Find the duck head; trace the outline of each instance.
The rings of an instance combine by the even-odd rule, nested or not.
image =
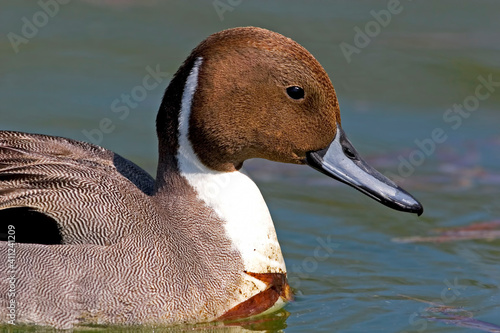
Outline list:
[[[385,205],[398,210],[421,214],[423,209],[420,203],[408,193],[366,163],[354,148],[342,129],[338,102],[334,88],[324,69],[308,51],[297,43],[279,34],[260,28],[249,27],[225,30],[210,36],[194,50],[176,74],[166,92],[157,120],[157,127],[161,150],[171,156],[179,149],[178,135],[179,123],[178,110],[188,102],[190,111],[187,135],[195,153],[201,163],[213,171],[232,172],[240,169],[244,161],[251,158],[262,158],[283,163],[306,164],[323,173],[355,188]],[[196,70],[196,81],[191,95],[184,93],[189,86],[186,82],[192,75]],[[190,101],[181,101],[182,96],[190,95]]]

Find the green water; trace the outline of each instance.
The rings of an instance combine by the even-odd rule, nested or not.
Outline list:
[[[209,34],[229,27],[253,25],[268,28],[295,39],[315,55],[331,76],[341,103],[343,127],[353,143],[372,165],[394,177],[423,203],[426,212],[420,217],[390,210],[355,191],[306,167],[279,165],[264,161],[250,161],[245,167],[261,188],[271,210],[289,272],[290,282],[297,295],[296,300],[278,314],[238,326],[206,326],[166,328],[142,328],[143,332],[180,331],[194,329],[220,332],[254,330],[349,332],[471,332],[477,330],[425,319],[427,304],[402,295],[468,311],[478,320],[500,325],[500,291],[500,240],[467,240],[438,243],[399,243],[394,238],[431,235],[432,229],[500,220],[500,162],[500,87],[480,88],[483,100],[473,99],[482,78],[500,82],[500,3],[496,1],[402,1],[382,26],[370,12],[388,11],[387,1],[231,1],[220,17],[211,1],[74,1],[60,6],[57,12],[22,42],[10,43],[9,32],[23,37],[24,16],[29,22],[42,8],[34,1],[1,1],[0,10],[0,128],[62,136],[89,141],[84,132],[99,128],[101,119],[110,118],[113,130],[93,138],[102,145],[134,161],[154,175],[156,160],[155,116],[164,88],[189,51]],[[125,115],[112,112],[111,103],[141,83],[148,69],[157,67],[168,75]],[[368,37],[347,60],[339,46],[348,44],[356,48],[356,27],[373,29]],[[463,115],[451,117],[447,109],[462,103],[472,103]],[[91,328],[109,332],[138,331],[134,328]],[[2,327],[4,331],[21,331],[28,328]]]

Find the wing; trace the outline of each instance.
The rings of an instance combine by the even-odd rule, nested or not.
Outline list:
[[[7,240],[8,230],[15,228],[17,242],[49,244],[83,244],[87,243],[104,245],[114,243],[128,231],[132,223],[138,223],[144,213],[144,206],[150,205],[150,196],[154,191],[154,179],[137,165],[110,151],[95,145],[64,138],[8,131],[0,131],[0,240]]]

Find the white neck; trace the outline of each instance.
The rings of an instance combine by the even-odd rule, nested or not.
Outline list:
[[[221,220],[225,222],[225,229],[234,246],[241,254],[246,271],[257,273],[280,272],[286,272],[286,268],[271,217],[266,204],[256,184],[247,176],[240,172],[220,172],[208,168],[198,159],[188,138],[189,128],[189,121],[193,96],[197,87],[199,69],[202,63],[202,57],[196,59],[186,82],[182,98],[179,120],[179,149],[177,155],[180,173],[196,191],[198,198],[214,211]]]

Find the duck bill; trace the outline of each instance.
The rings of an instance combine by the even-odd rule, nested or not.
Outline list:
[[[363,160],[347,138],[340,125],[337,125],[337,133],[335,139],[327,148],[317,151],[308,152],[306,162],[310,166],[319,171],[329,176],[355,188],[370,197],[391,208],[402,211],[414,213],[421,215],[423,212],[423,206],[411,195],[385,176],[380,173]]]

